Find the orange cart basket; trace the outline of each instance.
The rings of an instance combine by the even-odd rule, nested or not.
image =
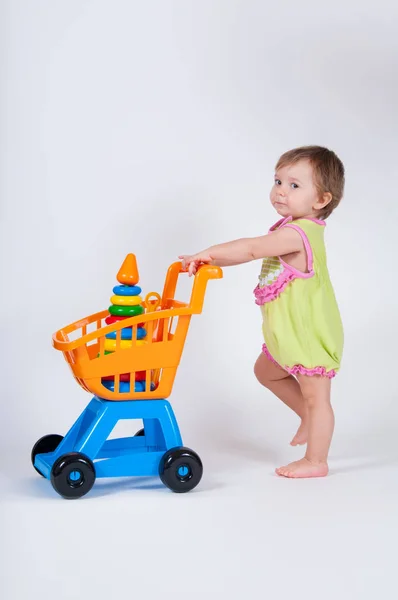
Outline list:
[[[76,380],[83,389],[103,399],[118,401],[168,398],[171,393],[177,369],[179,364],[192,314],[201,314],[208,280],[222,278],[223,274],[219,267],[202,265],[195,276],[189,305],[174,299],[178,278],[183,271],[181,262],[176,262],[170,266],[167,273],[162,298],[156,294],[148,294],[145,300],[145,313],[108,325],[104,321],[109,315],[108,309],[97,313],[62,328],[53,335],[53,347],[62,351]],[[116,343],[115,352],[105,354],[105,336],[116,331]],[[121,329],[132,327],[132,343],[129,348],[124,348],[121,337]],[[145,373],[145,391],[135,392],[134,387],[136,373]],[[122,374],[130,374],[130,392],[120,392],[120,378]],[[146,328],[147,335],[145,344],[137,340],[138,326]],[[110,390],[102,384],[102,377],[114,377],[114,391]]]

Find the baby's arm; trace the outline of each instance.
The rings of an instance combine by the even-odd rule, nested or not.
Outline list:
[[[216,265],[221,267],[232,266],[271,256],[281,256],[292,253],[301,251],[303,248],[303,242],[299,233],[295,230],[291,228],[284,228],[260,237],[240,239],[211,247],[192,256],[186,255],[178,256],[182,259],[184,268],[188,268],[189,274],[191,275],[195,274],[199,266],[204,263]]]

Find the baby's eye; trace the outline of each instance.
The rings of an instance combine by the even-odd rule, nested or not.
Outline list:
[[[275,179],[275,185],[281,185],[281,181],[279,179]]]
[[[296,183],[292,183],[291,186],[293,189],[297,189],[299,187]]]

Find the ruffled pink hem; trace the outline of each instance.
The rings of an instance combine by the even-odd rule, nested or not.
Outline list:
[[[330,379],[334,378],[337,374],[335,370],[327,371],[325,367],[317,367],[309,369],[301,365],[296,365],[292,367],[282,367],[273,357],[267,348],[266,344],[263,344],[262,350],[269,360],[279,367],[286,371],[291,375],[295,375],[299,374],[309,376],[317,376],[315,375],[326,377]]]
[[[281,368],[282,368],[280,364],[275,360],[269,351],[265,343],[264,343],[262,347],[262,350],[269,360],[277,366]]]
[[[255,299],[255,303],[260,306],[266,303],[274,300],[282,293],[289,283],[293,281],[296,277],[294,273],[285,269],[278,277],[276,281],[272,284],[268,286],[262,287],[258,284],[254,290]]]
[[[334,378],[337,375],[335,370],[326,371],[325,367],[317,367],[312,369],[308,369],[301,365],[296,365],[292,368],[288,368],[286,369],[290,374],[294,375],[301,374],[301,375],[314,376],[316,375],[326,377],[330,379]]]

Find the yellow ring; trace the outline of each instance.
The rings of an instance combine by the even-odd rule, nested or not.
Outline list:
[[[140,296],[125,296],[113,295],[110,300],[112,305],[119,306],[132,306],[141,305],[143,301],[142,297]]]
[[[144,340],[138,340],[133,343],[132,340],[121,340],[117,348],[117,340],[107,339],[105,340],[104,349],[107,351],[115,352],[118,349],[129,349],[135,346],[142,346],[148,342]]]

